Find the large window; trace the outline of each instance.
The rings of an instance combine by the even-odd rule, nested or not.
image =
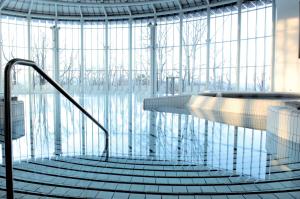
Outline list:
[[[9,60],[15,58],[23,58],[28,59],[28,37],[27,20],[22,18],[2,17],[1,20],[1,48],[0,46],[1,52],[1,63],[3,69],[4,67]],[[19,67],[17,68],[13,68],[12,75],[12,83],[16,92],[20,92],[24,91],[20,88],[28,87],[28,69],[25,67]],[[1,85],[3,84],[1,80]],[[3,91],[3,86],[1,88]],[[2,74],[3,70],[2,68]]]
[[[264,91],[270,90],[272,47],[272,3],[265,1],[252,1],[241,4],[240,14],[238,4],[227,6],[202,10],[195,13],[186,13],[182,15],[163,17],[155,19],[92,22],[86,21],[58,21],[58,38],[54,37],[54,21],[18,18],[1,16],[1,54],[2,78],[4,66],[8,60],[15,57],[26,58],[30,57],[51,76],[54,77],[55,71],[55,60],[59,60],[59,81],[68,91],[79,92],[78,85],[84,84],[86,93],[91,91],[104,92],[126,92],[132,88],[133,93],[145,96],[150,94],[152,71],[157,71],[155,75],[157,83],[156,91],[161,95],[167,93],[167,88],[173,87],[174,92],[178,94],[181,87],[183,93],[194,93],[209,90],[233,90]],[[26,69],[20,67],[13,70],[13,82],[20,91],[28,87],[29,77]],[[43,79],[33,75],[34,90],[44,89],[44,91],[53,91],[47,88]],[[150,23],[155,26],[155,45],[151,46],[151,38]],[[58,39],[58,58],[54,52],[55,40]],[[239,32],[239,21],[241,24]],[[150,52],[154,49],[155,53]]]
[[[3,92],[3,70],[6,63],[13,58],[32,59],[52,77],[58,74],[58,81],[102,124],[110,131],[111,153],[119,152],[117,136],[122,136],[122,153],[146,156],[157,150],[165,158],[161,151],[177,148],[183,146],[191,152],[200,152],[201,148],[186,141],[178,144],[159,133],[160,147],[155,145],[153,137],[148,132],[165,132],[166,124],[180,122],[183,126],[174,128],[169,132],[179,132],[183,134],[174,134],[172,139],[181,136],[194,138],[198,135],[188,135],[186,129],[199,127],[200,122],[190,118],[173,115],[171,121],[164,120],[164,115],[144,114],[141,100],[150,96],[151,82],[156,81],[157,85],[154,89],[158,95],[165,95],[168,89],[180,94],[180,87],[183,93],[196,93],[208,90],[229,90],[270,91],[272,45],[272,3],[264,1],[252,1],[242,4],[240,10],[237,4],[174,16],[162,17],[155,19],[138,19],[119,21],[59,21],[2,16],[0,23],[0,64],[1,68],[0,79],[0,87]],[[26,133],[31,135],[30,139],[19,139],[17,149],[22,157],[25,153],[34,157],[34,147],[41,155],[59,150],[65,153],[86,153],[96,154],[100,153],[104,138],[97,126],[87,119],[69,102],[63,98],[58,98],[48,83],[36,73],[30,73],[27,68],[18,66],[12,72],[13,94],[27,94],[18,96],[25,102]],[[221,151],[227,151],[230,155],[233,149],[226,149],[211,144],[215,159],[209,160],[211,165],[216,166],[220,164]],[[149,123],[141,122],[148,120],[157,120],[160,125],[156,131]],[[146,147],[144,140],[148,140],[150,144],[149,154],[142,154],[142,148]],[[208,135],[208,141],[220,139],[218,134]],[[209,129],[216,128],[222,129],[226,127],[209,124]],[[61,137],[56,135],[61,127]],[[62,143],[62,149],[57,148],[58,143]],[[228,134],[228,142],[233,135]],[[124,124],[118,126],[120,119]],[[77,148],[79,141],[82,148]],[[140,143],[139,148],[132,148]],[[245,130],[244,135],[250,133]],[[58,66],[54,67],[57,60]],[[20,148],[24,145],[28,148]],[[239,32],[239,21],[241,24]]]
[[[80,24],[72,22],[60,22],[59,25],[59,80],[62,85],[71,90],[75,90],[74,86],[79,85],[80,81],[80,76],[81,54],[81,50],[80,52],[81,44],[81,37]]]
[[[150,64],[150,31],[148,25],[149,22],[146,20],[144,21],[138,20],[133,23],[132,28],[132,63],[132,68],[133,88],[135,93],[144,94],[149,92],[144,92],[148,90],[150,90],[150,73],[151,69]]]
[[[249,3],[243,4],[241,16],[242,21],[241,32],[241,56],[240,54],[241,61],[240,65],[241,71],[241,82],[240,80],[241,89],[245,90],[249,90],[262,91],[270,89],[270,83],[272,44],[272,9],[271,4],[264,4],[258,0],[256,6],[253,6],[253,3]]]
[[[196,14],[198,15],[188,15],[184,17],[183,24],[183,36],[182,40],[183,46],[182,53],[183,51],[183,61],[182,65],[183,75],[183,90],[186,92],[200,91],[205,89],[206,85],[207,65],[207,11]]]
[[[179,17],[163,18],[158,21],[157,30],[157,46],[156,50],[157,60],[157,78],[158,92],[160,93],[165,92],[166,85],[165,84],[168,77],[179,77],[179,43],[180,45],[179,38]],[[174,85],[174,86],[176,90],[176,86]]]
[[[105,89],[105,80],[106,82],[105,73],[104,55],[105,43],[104,44],[105,36],[105,27],[104,23],[86,23],[84,26],[84,30],[83,35],[84,33],[83,41],[84,47],[83,51],[84,59],[84,76],[86,91],[97,91]]]
[[[49,75],[54,78],[53,51],[53,40],[52,33],[53,21],[39,20],[31,20],[31,53],[30,51],[31,56],[30,56],[37,64],[40,67]],[[36,73],[33,73],[32,76],[33,88],[38,90],[44,88],[47,83],[41,76]]]
[[[111,22],[108,27],[108,50],[109,54],[108,58],[109,62],[109,66],[108,68],[109,72],[110,90],[116,90],[127,91],[129,82],[128,79],[129,75],[128,56],[129,58],[128,49],[128,23],[120,22]]]
[[[237,77],[236,79],[237,71],[237,54],[238,26],[238,14],[236,6],[229,7],[216,9],[211,10],[210,39],[211,43],[210,48],[210,58],[209,62],[210,66],[209,75],[209,89],[216,90],[233,90],[237,89]]]

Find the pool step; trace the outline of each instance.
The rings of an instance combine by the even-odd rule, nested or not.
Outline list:
[[[101,158],[94,156],[80,156],[76,157],[57,157],[53,159],[37,159],[26,162],[14,163],[14,182],[16,194],[23,195],[25,198],[31,196],[37,197],[88,198],[210,198],[210,196],[228,198],[250,198],[258,196],[261,198],[297,198],[300,194],[300,174],[298,162],[278,161],[273,161],[269,173],[267,173],[270,177],[266,179],[256,179],[238,175],[228,171],[220,171],[201,165],[173,162],[159,161],[152,161],[140,159],[132,159],[112,158],[107,162],[103,162]],[[0,191],[5,189],[4,167],[0,167]]]

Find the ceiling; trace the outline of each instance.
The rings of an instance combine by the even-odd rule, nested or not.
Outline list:
[[[69,20],[114,20],[118,20],[134,18],[142,18],[157,17],[177,14],[181,12],[193,12],[211,7],[216,7],[236,3],[238,0],[0,0],[0,10],[1,14],[25,17],[48,19]]]

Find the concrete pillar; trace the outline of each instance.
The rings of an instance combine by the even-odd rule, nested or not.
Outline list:
[[[30,142],[30,154],[31,158],[34,158],[35,156],[35,142],[33,128],[33,118],[32,111],[33,113],[32,104],[32,72],[29,68],[28,70],[28,74],[29,98],[29,124]],[[29,16],[27,19],[27,26],[28,44],[28,59],[31,60],[32,60],[31,49],[32,48],[31,43],[31,19]]]
[[[55,144],[54,142],[55,152],[54,150],[55,155],[62,155],[61,142],[61,101],[59,92],[55,92],[54,103],[54,136]],[[55,24],[52,28],[53,42],[53,48],[54,72],[54,77],[55,81],[59,82],[59,33],[58,20],[55,20]]]
[[[80,71],[79,83],[80,89],[80,103],[83,107],[84,105],[84,92],[85,86],[84,67],[84,45],[84,21],[82,18],[80,21],[80,54],[81,58]],[[85,155],[86,153],[86,139],[85,120],[85,116],[82,112],[81,114],[81,120],[80,124],[81,128],[81,144],[82,154]]]
[[[156,55],[156,19],[154,22],[149,24],[150,32],[150,53],[151,71],[151,95],[154,97],[156,95],[157,91],[157,72]]]
[[[156,145],[157,139],[156,124],[157,112],[150,112],[150,122],[149,127],[150,125],[149,140],[149,156],[154,159],[155,158],[157,154],[156,153]]]

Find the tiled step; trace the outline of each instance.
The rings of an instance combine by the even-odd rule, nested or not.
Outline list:
[[[81,190],[69,188],[65,189],[60,187],[56,187],[52,189],[42,186],[37,189],[39,192],[35,192],[20,190],[15,190],[15,198],[34,198],[32,199],[39,198],[43,199],[46,198],[84,198],[119,199],[167,199],[171,198],[178,199],[256,199],[254,198],[261,199],[276,199],[280,198],[289,199],[299,199],[300,191],[283,192],[271,193],[261,193],[235,194],[227,194],[217,193],[210,195],[204,194],[200,195],[186,194],[175,195],[171,194],[159,195],[161,194],[142,194],[127,192],[103,191],[85,190]],[[46,194],[40,191],[43,190],[48,190]],[[5,197],[5,193],[0,194]]]
[[[153,176],[162,177],[166,176],[170,177],[187,176],[191,176],[206,177],[218,175],[216,176],[220,177],[224,176],[227,177],[231,176],[234,177],[238,175],[233,173],[236,171],[230,171],[231,173],[225,171],[221,172],[217,169],[209,169],[208,167],[200,166],[185,166],[178,167],[178,166],[171,170],[172,166],[167,168],[163,166],[156,166],[155,170],[151,170],[151,167],[142,167],[138,166],[136,167],[120,168],[119,165],[109,164],[111,166],[108,168],[100,164],[99,167],[99,161],[96,163],[80,159],[72,158],[64,158],[60,160],[46,160],[38,162],[32,162],[32,164],[42,165],[49,166],[56,168],[61,168],[74,170],[74,168],[78,168],[81,170],[91,171],[97,173],[97,172],[104,173],[110,173],[112,172],[119,175],[125,175],[127,174],[137,176]],[[291,177],[300,175],[300,163],[292,163],[288,164],[286,163],[283,165],[272,166],[269,170],[266,166],[266,173],[269,178],[273,178],[273,174],[279,174],[276,176],[280,176],[280,173],[286,173],[282,175]]]
[[[196,166],[200,164],[198,163],[193,162],[173,161],[169,161],[161,160],[163,161],[158,160],[138,159],[129,159],[122,157],[110,157],[109,160],[110,163],[114,163],[130,165],[130,164],[137,165],[148,165],[155,166],[153,165],[160,166]],[[271,162],[275,164],[277,163],[281,164],[283,163],[296,162],[300,162],[300,160],[294,160],[287,157],[283,157],[277,158],[272,157],[272,158]],[[75,155],[76,159],[80,159],[100,162],[98,161],[104,162],[104,158],[97,156],[88,155],[84,156],[76,156]],[[269,163],[269,160],[267,160],[266,163]],[[222,161],[222,158],[219,160]],[[205,163],[205,162],[204,160],[203,163]],[[232,160],[235,161],[235,160],[236,159]],[[210,163],[208,162],[206,162],[206,163]]]
[[[163,166],[160,170],[156,170],[137,168],[127,168],[113,167],[113,166],[109,168],[92,165],[83,164],[83,163],[80,164],[64,160],[64,161],[45,160],[37,162],[38,161],[31,161],[29,162],[30,164],[41,165],[47,166],[55,168],[63,168],[73,170],[89,171],[97,173],[110,173],[112,172],[121,175],[127,175],[125,174],[133,175],[138,174],[136,175],[149,176],[158,176],[158,177],[162,176],[162,177],[166,176],[170,177],[175,176],[173,177],[184,176],[195,176],[195,175],[200,177],[205,176],[209,176],[213,175],[210,173],[215,173],[219,174],[221,173],[218,169],[213,169],[209,170],[208,168],[204,169],[198,170],[195,168],[188,170],[173,169],[163,170]],[[228,173],[225,175],[228,176]]]
[[[131,164],[133,164],[134,165],[136,169],[141,168],[147,169],[148,167],[147,166],[151,165],[150,169],[151,168],[157,168],[153,167],[154,163],[152,163],[148,160],[141,159],[137,160],[138,159],[133,159],[115,158],[109,158],[108,162],[103,161],[103,158],[96,156],[76,156],[75,158],[80,164],[83,160],[87,160],[89,164],[93,164],[93,162],[97,162],[97,166],[102,166],[100,165],[104,164],[104,166],[109,167],[110,165],[108,164],[113,164],[114,166],[118,166],[122,168],[124,168],[124,163],[126,168],[132,168]],[[176,166],[180,166],[178,167],[184,166],[187,170],[189,167],[187,166],[193,166],[190,168],[198,168],[194,166],[198,166],[200,168],[199,164],[191,163],[182,164],[182,162],[174,162],[172,165],[170,162],[166,161],[161,161],[161,162],[156,160],[156,161],[151,161],[155,162],[155,165],[155,166],[159,166],[160,169],[162,165],[166,169],[167,169],[169,165],[171,168],[176,168]],[[267,166],[270,164],[273,166],[285,165],[290,164],[288,165],[295,164],[300,164],[300,160],[296,160],[288,158],[284,158],[282,157],[280,158],[272,159],[271,161],[267,160],[266,162]],[[137,166],[135,165],[144,165],[147,167]],[[206,169],[207,167],[201,166]],[[209,161],[208,164],[209,166]],[[243,162],[246,163],[248,162]]]
[[[237,182],[239,180],[255,181],[253,179],[249,179],[249,177],[239,177],[239,175],[232,175],[228,172],[211,171],[203,172],[171,172],[167,171],[163,172],[134,170],[134,169],[129,170],[111,169],[105,169],[93,167],[80,166],[48,160],[44,160],[42,161],[29,163],[18,165],[20,164],[15,164],[15,167],[24,169],[25,168],[29,170],[43,170],[50,171],[55,170],[56,173],[68,173],[82,175],[86,175],[87,173],[90,175],[98,175],[104,178],[108,175],[112,178],[134,177],[134,179],[141,181],[144,179],[149,182],[155,182],[154,177],[157,178],[168,179],[175,179],[179,178],[186,179],[193,179],[196,181],[200,178],[210,178],[210,182],[214,179],[218,179],[225,182],[229,183],[231,181]],[[283,172],[275,172],[267,173],[267,177],[271,180],[288,179],[293,178],[300,177],[300,171],[295,171],[291,170],[287,171],[284,170]],[[225,179],[230,177],[230,180]]]
[[[99,191],[124,192],[128,193],[149,194],[172,195],[203,195],[207,194],[217,195],[221,194],[225,195],[229,194],[235,194],[272,193],[292,191],[300,191],[300,186],[286,187],[279,183],[250,184],[246,185],[224,185],[218,186],[214,185],[206,186],[192,186],[178,185],[174,186],[168,185],[146,185],[128,184],[112,183],[94,182],[78,180],[71,180],[67,181],[60,177],[45,178],[39,178],[42,176],[25,176],[21,177],[15,177],[15,185],[16,189],[21,190],[25,190],[33,192],[40,192],[44,194],[48,194],[52,193],[54,194],[63,195],[70,190],[80,190]],[[52,191],[57,188],[62,192],[54,192]]]
[[[82,159],[73,158],[67,157],[69,158],[56,159],[52,159],[58,162],[66,163],[85,166],[95,167],[99,168],[100,167],[104,168],[117,169],[129,169],[140,170],[147,171],[145,170],[152,171],[177,171],[194,172],[194,171],[201,172],[213,171],[217,171],[221,170],[218,168],[214,168],[210,169],[206,166],[201,165],[197,166],[181,166],[177,165],[171,166],[161,166],[141,165],[137,165],[129,164],[129,165],[111,162],[94,161]],[[280,166],[282,168],[288,168],[281,165],[278,167],[274,166],[271,167],[277,170],[280,170]],[[297,164],[292,162],[288,164]],[[243,163],[246,165],[246,162]]]
[[[76,172],[90,173],[94,175],[97,174],[101,175],[102,174],[106,175],[106,174],[110,175],[113,174],[119,177],[126,176],[140,177],[171,178],[204,178],[202,177],[212,178],[216,176],[219,178],[237,177],[240,175],[229,175],[228,172],[213,171],[201,172],[184,172],[164,171],[166,172],[160,171],[151,171],[133,170],[135,169],[127,170],[113,169],[91,168],[82,166],[78,167],[71,165],[67,163],[61,164],[60,161],[58,165],[55,161],[43,161],[41,162],[30,162],[23,165],[15,164],[15,168],[27,168],[31,169],[33,168],[44,167],[44,169],[53,169],[60,170],[65,172],[69,171]]]
[[[30,174],[41,175],[59,177],[70,178],[68,179],[86,180],[106,182],[110,182],[125,183],[125,184],[132,183],[137,184],[160,185],[179,185],[194,186],[223,185],[237,185],[250,184],[257,183],[255,184],[278,182],[286,182],[299,181],[300,177],[296,177],[284,176],[286,178],[277,179],[273,179],[261,181],[257,181],[243,177],[235,177],[221,178],[218,176],[214,176],[209,178],[203,177],[199,178],[195,176],[190,176],[187,178],[175,178],[163,177],[159,178],[155,177],[133,177],[129,175],[121,177],[112,173],[104,175],[102,174],[95,175],[94,173],[84,172],[80,172],[66,171],[58,169],[46,169],[43,167],[38,168],[34,167],[29,168],[24,165],[22,167],[14,169],[16,172],[20,172],[21,177],[23,173],[25,176]]]
[[[215,185],[230,184],[235,184],[244,182],[251,183],[255,182],[255,179],[243,178],[244,177],[218,176],[198,177],[197,175],[193,176],[186,176],[182,177],[180,176],[171,178],[167,176],[155,177],[157,176],[151,177],[143,177],[145,176],[139,177],[131,175],[124,175],[120,176],[113,173],[103,174],[96,174],[92,172],[86,171],[70,171],[62,169],[54,169],[44,166],[33,166],[29,164],[25,165],[25,164],[15,165],[15,171],[21,171],[25,172],[50,176],[60,176],[66,178],[82,180],[88,180],[92,179],[92,181],[111,182],[126,183],[130,182],[131,183],[139,184],[158,185],[191,185],[193,186],[198,185],[217,184]]]
[[[32,174],[39,176],[38,178],[43,178],[43,176],[62,177],[72,179],[83,180],[87,180],[94,179],[91,181],[112,182],[123,183],[127,184],[132,183],[136,184],[161,185],[181,185],[183,184],[187,186],[201,186],[216,185],[216,186],[225,184],[230,185],[235,185],[252,184],[253,180],[245,178],[235,177],[221,178],[217,175],[215,176],[211,176],[208,178],[204,177],[198,178],[198,176],[190,176],[186,178],[178,180],[177,178],[172,179],[168,177],[156,178],[158,177],[133,177],[129,175],[121,177],[112,173],[104,175],[102,174],[95,175],[94,173],[73,171],[66,171],[59,169],[45,169],[45,167],[29,166],[25,164],[17,165],[16,172],[20,172],[20,176],[26,176]],[[281,179],[280,182],[292,181],[296,181],[300,180],[300,178],[288,178],[286,179]],[[255,183],[267,183],[278,182],[278,178],[277,180],[273,180],[261,181]]]
[[[296,198],[296,193],[300,192],[300,172],[298,163],[292,163],[291,166],[285,161],[281,166],[279,161],[273,162],[277,166],[272,166],[270,178],[265,180],[257,180],[230,174],[223,171],[211,171],[208,167],[193,165],[186,166],[182,165],[176,165],[172,166],[170,161],[166,164],[157,162],[151,166],[155,169],[151,170],[150,164],[144,165],[144,160],[133,160],[138,163],[135,166],[132,161],[129,168],[125,168],[123,164],[111,162],[103,162],[92,157],[58,157],[54,160],[38,159],[34,161],[17,163],[14,164],[14,178],[16,193],[25,198],[30,198],[31,194],[35,198],[53,197],[82,198],[187,198],[203,198],[207,197],[226,198],[251,198],[255,197],[266,198],[276,198],[280,197],[289,198]],[[0,195],[5,186],[4,167],[0,167]]]

